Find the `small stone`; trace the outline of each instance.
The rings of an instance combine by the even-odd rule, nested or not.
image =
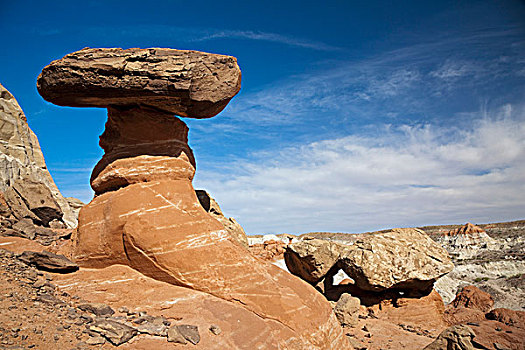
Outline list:
[[[38,288],[40,288],[44,286],[45,284],[46,286],[47,280],[44,278],[41,277],[39,278],[33,283],[33,287]]]
[[[493,344],[495,349],[498,350],[511,350],[511,349],[496,342],[494,343]]]
[[[336,316],[341,325],[355,327],[358,323],[358,317],[360,305],[360,299],[353,297],[347,293],[343,293],[337,302],[336,306],[334,310]]]
[[[85,348],[87,344],[85,343],[87,342],[81,341],[77,343],[76,347],[77,349],[81,349]]]
[[[57,272],[64,273],[73,272],[78,270],[78,265],[68,259],[64,256],[51,253],[46,251],[38,252],[28,251],[24,251],[19,257],[19,259],[29,265],[33,265],[39,269],[47,271]]]
[[[86,340],[86,343],[89,345],[100,345],[105,343],[106,342],[105,338],[99,335],[95,336],[93,336]]]
[[[187,342],[184,337],[179,331],[177,327],[178,326],[175,326],[168,329],[167,336],[168,342],[172,342],[182,344],[187,344]]]
[[[126,307],[120,307],[119,309],[118,307],[118,311],[119,313],[123,313],[128,314],[129,313],[129,309]]]
[[[115,313],[113,309],[109,306],[105,304],[101,303],[85,303],[87,304],[82,304],[77,306],[77,308],[83,311],[89,312],[97,316],[110,316],[114,314]]]
[[[159,336],[166,336],[168,331],[168,327],[164,324],[165,318],[163,317],[144,316],[138,319],[134,321],[134,322],[139,320],[138,325],[136,328],[140,333],[142,333]]]
[[[198,327],[193,325],[179,325],[177,326],[176,326],[181,335],[187,340],[194,345],[196,345],[200,340],[200,335],[198,329]]]
[[[115,321],[109,320],[99,320],[89,327],[90,330],[99,333],[111,342],[112,344],[117,346],[124,343],[128,341],[132,338],[137,334],[137,330],[124,324]]]
[[[218,335],[221,334],[222,331],[219,326],[215,325],[211,325],[209,329],[214,335]]]

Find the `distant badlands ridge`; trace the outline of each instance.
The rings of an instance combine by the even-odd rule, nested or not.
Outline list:
[[[261,243],[272,239],[276,239],[285,241],[287,237],[299,239],[306,237],[324,239],[346,239],[356,235],[368,233],[381,233],[390,231],[392,229],[384,229],[384,230],[364,232],[360,233],[328,232],[311,232],[300,234],[281,233],[279,234],[257,234],[248,236],[249,245]],[[477,226],[485,231],[496,231],[499,229],[508,229],[525,230],[525,220],[516,220],[514,221],[480,224],[473,224],[473,226]],[[441,235],[460,228],[467,224],[447,224],[445,225],[435,225],[416,227],[419,229],[424,230],[429,236]]]

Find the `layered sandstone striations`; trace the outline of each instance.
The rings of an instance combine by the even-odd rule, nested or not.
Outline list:
[[[230,234],[234,240],[241,244],[243,247],[248,248],[248,240],[246,235],[241,225],[233,218],[225,217],[221,210],[219,205],[215,199],[211,197],[209,193],[204,190],[195,190],[200,203],[207,212],[214,218],[219,221]]]
[[[259,330],[268,334],[266,342],[259,342],[258,348],[316,349],[345,348],[346,341],[328,302],[311,287],[276,267],[254,257],[246,249],[240,249],[238,242],[226,228],[203,208],[192,185],[196,162],[187,141],[188,127],[175,114],[197,118],[211,117],[220,112],[240,88],[240,72],[233,57],[196,52],[164,49],[85,49],[53,62],[44,69],[39,79],[39,91],[47,100],[62,105],[108,107],[108,122],[99,142],[105,153],[93,172],[90,182],[97,196],[80,211],[78,230],[74,236],[70,257],[82,267],[106,268],[116,264],[127,265],[156,280],[191,289],[191,293],[204,293],[222,302],[222,314],[230,314],[235,310],[246,312],[263,320],[266,327]],[[235,343],[229,348],[241,348],[242,344]]]
[[[0,84],[0,201],[5,207],[1,216],[7,217],[12,216],[16,222],[23,219],[29,219],[35,224],[47,226],[52,222],[59,223],[69,227],[75,227],[77,223],[76,215],[65,198],[60,193],[47,169],[37,137],[28,126],[26,117],[12,94]]]
[[[458,259],[466,259],[471,258],[478,254],[481,249],[493,249],[497,247],[497,242],[492,238],[481,228],[470,223],[466,223],[466,224],[458,228],[445,232],[437,237],[436,238],[439,243],[453,256]]]

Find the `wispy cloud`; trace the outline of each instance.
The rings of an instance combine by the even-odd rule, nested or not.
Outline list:
[[[378,137],[355,135],[309,143],[302,146],[286,148],[278,152],[259,153],[254,159],[238,162],[228,173],[203,171],[198,174],[197,186],[204,186],[216,197],[228,214],[236,216],[248,232],[302,232],[323,230],[354,232],[397,226],[409,226],[435,223],[472,221],[481,222],[519,218],[523,216],[525,181],[525,116],[523,108],[505,106],[485,117],[474,121],[470,129],[446,128],[428,124],[416,126],[404,125],[396,127],[383,126]]]
[[[209,33],[193,39],[192,41],[202,41],[227,38],[230,39],[245,39],[263,41],[278,43],[298,47],[316,50],[327,51],[340,51],[342,48],[326,44],[321,42],[308,40],[300,38],[273,33],[257,31],[241,30],[208,30]]]
[[[175,40],[188,43],[223,39],[242,40],[250,40],[281,44],[297,48],[301,48],[320,51],[343,51],[343,48],[321,42],[284,34],[260,31],[244,30],[236,30],[215,28],[181,27],[169,25],[151,25],[117,26],[90,26],[84,27],[81,31],[90,35],[94,35],[98,36],[103,35],[110,31],[115,36],[119,36],[126,39],[135,38],[153,38],[156,40]],[[34,31],[34,35],[47,35],[56,34],[60,32],[57,28]]]
[[[221,115],[222,119],[265,126],[272,125],[308,124],[320,119],[338,124],[338,121],[358,118],[362,120],[379,119],[383,122],[393,116],[424,119],[441,118],[443,114],[452,119],[456,112],[477,108],[481,99],[489,99],[493,96],[507,97],[512,94],[508,84],[524,85],[520,75],[525,69],[525,62],[520,58],[525,52],[525,43],[520,40],[520,31],[504,29],[498,32],[476,32],[460,37],[450,35],[438,41],[412,45],[376,56],[358,60],[322,62],[303,75],[285,78],[258,91],[252,91],[233,101],[230,107]]]

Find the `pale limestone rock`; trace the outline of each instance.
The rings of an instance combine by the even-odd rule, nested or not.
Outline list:
[[[26,117],[12,94],[0,84],[0,192],[4,192],[4,197],[14,215],[17,219],[30,218],[34,221],[46,225],[51,221],[55,219],[62,221],[69,227],[75,227],[77,223],[76,215],[71,209],[67,201],[60,193],[47,169],[37,138],[28,126]]]
[[[300,242],[289,245],[285,254],[285,261],[290,272],[315,285],[325,277],[333,277],[340,269],[355,282],[356,287],[370,291],[380,291],[390,288],[396,288],[424,292],[429,292],[437,279],[451,271],[454,267],[446,251],[431,239],[420,229],[394,229],[388,232],[359,235],[350,246],[332,241],[317,239],[306,239]]]
[[[339,262],[341,268],[362,290],[379,291],[393,287],[397,288],[424,291],[429,291],[436,280],[440,277],[450,272],[454,267],[446,251],[436,243],[421,230],[410,228],[394,229],[388,232],[363,235],[362,239],[357,240],[346,252]]]
[[[360,306],[360,299],[353,297],[347,293],[343,293],[337,302],[334,308],[334,311],[339,322],[344,326],[348,326],[355,327],[358,323],[358,317]]]
[[[345,246],[337,243],[319,239],[308,239],[289,245],[286,250],[284,256],[287,267],[291,273],[300,277],[311,284],[315,285],[324,278],[329,271],[338,261],[345,250]]]

